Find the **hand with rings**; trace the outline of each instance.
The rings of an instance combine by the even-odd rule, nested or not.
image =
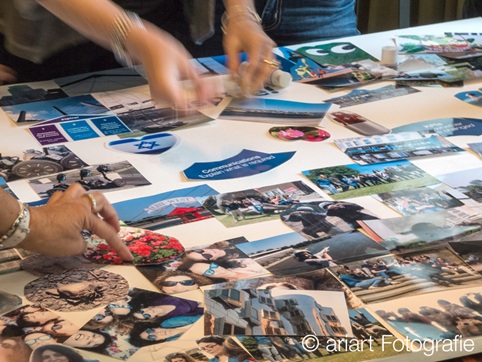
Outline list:
[[[101,192],[95,192],[88,195],[80,184],[74,183],[64,192],[56,192],[44,206],[30,208],[30,232],[24,241],[20,243],[19,247],[51,256],[68,256],[81,254],[85,251],[86,243],[81,233],[85,229],[104,239],[125,261],[130,261],[134,258],[117,234],[120,229],[119,222],[116,211]]]
[[[228,67],[232,75],[237,75],[240,64],[239,53],[246,52],[249,61],[249,65],[240,80],[242,92],[246,95],[253,94],[264,87],[264,84],[267,80],[273,69],[273,65],[277,63],[274,59],[273,49],[276,45],[274,41],[265,33],[258,19],[253,13],[250,7],[235,7],[237,8],[231,10],[227,7],[227,13],[233,13],[224,24],[224,37],[223,42],[226,53],[228,57]]]

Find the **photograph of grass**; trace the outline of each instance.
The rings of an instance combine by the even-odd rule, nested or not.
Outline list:
[[[441,182],[407,160],[400,161],[383,163],[362,166],[357,164],[352,164],[301,171],[306,177],[335,200],[351,198],[419,187]]]

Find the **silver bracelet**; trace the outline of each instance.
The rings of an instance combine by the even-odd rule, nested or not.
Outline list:
[[[249,7],[243,7],[239,5],[234,6],[235,9],[229,12],[225,11],[222,15],[221,20],[221,29],[224,35],[226,34],[228,25],[230,21],[238,21],[245,20],[252,21],[256,23],[260,26],[262,26],[262,20],[255,10],[254,10]]]
[[[10,228],[5,234],[0,237],[0,248],[11,248],[16,246],[22,242],[26,237],[30,231],[29,227],[30,225],[30,214],[28,204],[23,203],[19,202],[20,207],[20,211],[18,216]]]
[[[145,29],[141,19],[137,14],[133,12],[126,11],[123,12],[115,18],[113,24],[113,28],[111,40],[111,48],[116,59],[120,64],[126,67],[133,67],[134,63],[131,57],[126,48],[125,43],[128,36],[131,30],[135,27]]]

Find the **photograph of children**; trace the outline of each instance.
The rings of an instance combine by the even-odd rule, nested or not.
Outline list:
[[[382,245],[393,253],[397,253],[430,246],[443,245],[449,242],[475,241],[480,240],[482,225],[482,220],[479,214],[467,206],[458,207],[430,213],[429,215],[423,214],[409,215],[401,217],[372,220],[366,220],[360,223],[364,229]]]
[[[62,172],[54,175],[35,178],[29,180],[30,185],[41,198],[49,198],[57,191],[64,191],[72,184],[76,182],[81,184],[86,191],[102,190],[103,192],[123,190],[151,184],[134,166],[127,161],[90,166],[85,167],[79,170]]]
[[[412,296],[404,298],[402,304],[400,299],[371,305],[372,310],[387,323],[403,335],[409,338],[422,341],[426,339],[434,340],[453,339],[457,336],[468,338],[482,335],[482,288],[478,287],[467,289],[457,289],[441,292],[432,293],[429,298],[423,298]]]
[[[473,241],[449,242],[449,244],[452,248],[462,260],[474,270],[482,274],[482,245],[479,240]]]
[[[290,208],[292,205],[310,201],[322,200],[322,197],[300,180],[286,183],[262,187],[219,194],[207,199],[204,205],[224,226],[229,227],[240,226],[260,222],[274,220],[279,220],[281,212]]]
[[[200,185],[189,188],[174,190],[159,194],[120,202],[113,204],[117,212],[119,217],[126,225],[151,230],[155,230],[166,227],[208,219],[213,217],[209,210],[203,205],[206,199],[219,193],[207,185]]]
[[[407,189],[438,183],[441,182],[407,160],[400,160],[402,161],[369,165],[351,164],[301,171],[306,177],[331,197],[336,200],[357,197],[398,190]]]
[[[352,334],[344,294],[340,292],[326,291],[308,291],[281,289],[249,289],[245,290],[233,289],[217,289],[207,291],[204,295],[206,308],[205,315],[205,334],[234,334],[258,336],[304,336],[308,334],[313,334],[317,336],[329,336],[340,337]]]
[[[336,266],[338,260],[349,260],[355,258],[363,258],[369,256],[378,256],[388,254],[387,250],[362,233],[356,232],[350,232],[332,236],[321,241],[306,240],[299,234],[295,233],[285,234],[242,244],[238,247],[257,262],[275,275],[289,275],[308,272],[324,268]]]
[[[61,273],[45,275],[26,284],[24,288],[24,294],[27,300],[33,303],[37,303],[44,307],[57,311],[66,312],[90,310],[101,306],[105,304],[122,298],[127,295],[129,288],[127,280],[118,274],[99,269],[72,269]]]
[[[89,94],[86,95],[34,102],[1,107],[5,112],[13,121],[19,125],[32,124],[41,122],[68,115],[84,115],[88,118],[93,115],[100,115],[111,114],[108,108],[105,107]]]
[[[411,215],[435,212],[464,205],[464,203],[454,197],[450,194],[450,190],[442,190],[439,186],[441,185],[434,185],[430,187],[425,186],[416,188],[380,193],[372,196],[378,200],[403,215]]]
[[[68,170],[77,169],[88,165],[83,161],[67,147],[63,145],[44,147],[41,150],[37,149],[29,149],[20,154],[15,155],[3,153],[0,156],[0,175],[5,181],[9,182],[25,178],[30,178],[55,174],[61,172]]]
[[[199,276],[202,283],[208,278],[213,283],[218,283],[268,275],[269,271],[267,270],[241,250],[238,247],[239,243],[246,242],[246,238],[242,237],[217,242],[209,245],[201,246],[187,250],[178,260],[171,263],[171,268],[177,271],[185,272]],[[162,281],[158,281],[158,285],[162,285]],[[166,283],[171,285],[173,283]]]
[[[433,156],[438,155],[445,155],[465,151],[432,131],[415,131],[413,132],[404,132],[368,137],[358,137],[339,139],[334,141],[337,146],[348,156],[357,163],[362,165],[395,161],[409,158]]]
[[[280,213],[281,221],[291,228],[300,233],[309,240],[324,239],[355,230],[360,227],[357,220],[367,220],[378,219],[373,214],[359,205],[354,203],[343,201],[330,201],[322,200],[322,202],[304,202],[292,205],[290,208]]]
[[[340,280],[350,288],[354,294],[366,303],[373,303],[379,301],[398,298],[402,295],[408,295],[426,293],[427,290],[433,291],[456,287],[463,285],[479,284],[481,276],[466,264],[453,252],[447,248],[433,248],[419,252],[415,252],[369,259],[348,263],[344,265],[330,269],[337,275]]]
[[[134,258],[129,264],[140,265],[157,264],[167,262],[176,258],[184,252],[184,248],[179,241],[175,238],[152,231],[133,227],[121,226],[118,235],[131,252]],[[123,264],[125,263],[117,253],[105,240],[100,238],[95,235],[85,238],[87,245],[84,256],[94,263],[103,264]]]
[[[170,296],[150,291],[135,288],[130,290],[128,297],[109,303],[104,310],[96,315],[67,340],[65,344],[73,347],[111,356],[111,357],[126,360],[141,347],[157,344],[177,339],[186,331],[202,316],[204,311],[199,302]]]
[[[54,343],[61,343],[79,330],[78,326],[58,314],[36,304],[29,304],[16,309],[0,317],[1,337],[19,337],[22,344],[27,346],[32,350],[42,345]]]

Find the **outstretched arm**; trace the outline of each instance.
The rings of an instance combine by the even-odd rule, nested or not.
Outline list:
[[[92,210],[93,206],[83,187],[76,182],[64,192],[56,192],[44,206],[30,208],[30,217],[29,232],[25,238],[17,247],[53,256],[68,256],[81,254],[85,249],[86,243],[81,233],[84,230],[88,230],[102,238],[116,251],[122,259],[129,261],[133,258],[127,247],[117,235],[120,228],[118,218],[115,210],[102,193],[96,191],[93,195],[95,202],[95,210]],[[4,190],[0,188],[0,203],[2,207],[0,211],[0,234],[4,235],[11,227],[20,212],[20,205],[13,197]]]
[[[147,21],[142,21],[142,27],[134,22],[129,26],[125,34],[124,45],[126,51],[135,62],[144,65],[153,99],[157,101],[167,101],[172,106],[185,108],[187,100],[185,92],[179,83],[180,79],[191,79],[199,99],[204,100],[209,96],[207,88],[189,62],[190,55],[179,42],[170,35]],[[46,9],[83,35],[107,49],[111,49],[112,39],[116,32],[114,24],[125,16],[125,11],[110,0],[36,0]]]

